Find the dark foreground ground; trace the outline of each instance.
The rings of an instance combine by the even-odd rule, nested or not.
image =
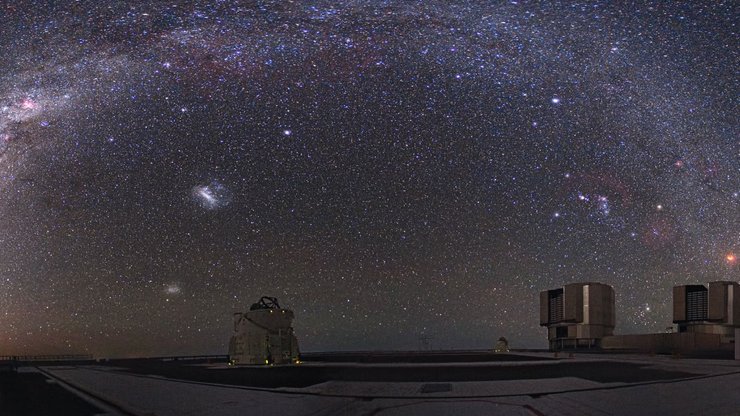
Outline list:
[[[364,359],[376,364],[369,366],[350,362],[342,361],[351,357],[336,357],[330,365],[321,365],[319,361],[308,361],[301,365],[281,366],[246,366],[211,368],[202,362],[145,360],[116,360],[106,363],[127,372],[144,375],[155,375],[191,381],[269,388],[284,387],[304,387],[329,381],[404,382],[447,382],[536,379],[575,377],[603,383],[616,382],[636,382],[679,379],[696,375],[690,373],[649,368],[646,364],[608,361],[576,361],[565,359],[558,360],[508,354],[477,353],[477,357],[473,353],[445,357],[441,354],[424,357],[417,354],[408,360],[393,354],[385,354],[381,357],[371,357]],[[505,366],[476,365],[470,363],[492,361],[531,361],[525,365]],[[311,359],[322,358],[317,355]],[[403,364],[410,362],[416,365]]]
[[[85,416],[98,414],[100,411],[75,395],[62,388],[58,385],[49,381],[45,376],[39,373],[17,373],[8,371],[0,373],[0,416]]]
[[[493,362],[532,361],[550,360],[549,358],[524,355],[519,355],[515,353],[494,353],[490,351],[470,350],[466,351],[369,351],[347,352],[322,352],[304,353],[301,357],[304,362],[341,363],[442,363]]]
[[[387,416],[491,415],[496,414],[570,415],[593,414],[623,416],[686,415],[739,415],[740,363],[733,360],[701,360],[670,356],[646,356],[623,354],[560,354],[526,351],[499,354],[483,351],[437,351],[433,352],[345,352],[303,354],[303,364],[280,366],[227,366],[227,356],[167,357],[102,361],[16,362],[19,373],[0,372],[0,415],[93,415],[101,412],[59,387],[65,385],[110,414],[133,415],[209,414],[216,416],[239,416],[257,414],[332,416],[344,415]]]

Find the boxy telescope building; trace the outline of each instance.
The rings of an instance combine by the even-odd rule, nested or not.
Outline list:
[[[718,334],[725,342],[734,337],[734,329],[740,326],[740,286],[737,282],[717,281],[708,283],[708,288],[703,285],[692,285],[674,286],[673,291],[673,322],[677,324],[679,333],[695,333]]]
[[[615,299],[613,287],[599,283],[574,283],[540,293],[540,324],[547,327],[549,346],[551,351],[591,348],[606,350],[722,357],[731,355],[734,349],[736,357],[740,360],[740,349],[737,342],[740,338],[740,285],[736,282],[718,281],[703,285],[689,285],[675,286],[673,290],[673,321],[677,326],[677,332],[644,334],[613,335],[615,324]]]
[[[606,336],[612,335],[615,325],[615,297],[613,288],[605,284],[592,282],[568,284],[561,288],[540,292],[540,325],[547,327],[549,346],[551,350],[599,347],[601,339]]]

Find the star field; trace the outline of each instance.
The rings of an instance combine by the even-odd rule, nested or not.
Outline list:
[[[671,324],[672,285],[740,279],[740,147],[737,105],[737,5],[729,2],[326,1],[21,1],[0,5],[0,307],[0,353],[87,353],[103,356],[226,353],[233,311],[243,311],[262,295],[274,296],[297,313],[294,326],[303,350],[414,349],[427,336],[434,348],[490,348],[504,335],[514,348],[546,346],[545,331],[538,327],[538,292],[582,280],[611,284],[617,293],[617,333],[661,332]]]

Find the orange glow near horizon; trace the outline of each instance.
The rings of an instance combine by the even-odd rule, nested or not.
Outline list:
[[[725,257],[728,263],[733,264],[737,261],[737,258],[735,254],[733,253],[728,253]]]

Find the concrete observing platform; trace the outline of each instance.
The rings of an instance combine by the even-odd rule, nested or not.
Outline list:
[[[572,357],[554,359],[552,353],[529,353],[502,355],[502,359],[489,359],[493,354],[480,352],[481,361],[466,360],[445,362],[366,362],[306,362],[297,366],[235,367],[222,363],[155,363],[144,360],[111,362],[106,365],[47,366],[27,370],[42,374],[108,414],[135,415],[233,415],[256,414],[305,415],[442,415],[454,414],[477,415],[688,415],[692,414],[737,415],[740,403],[740,362],[732,360],[682,359],[665,356],[652,356],[605,354],[576,354]],[[270,372],[280,377],[269,377]]]

